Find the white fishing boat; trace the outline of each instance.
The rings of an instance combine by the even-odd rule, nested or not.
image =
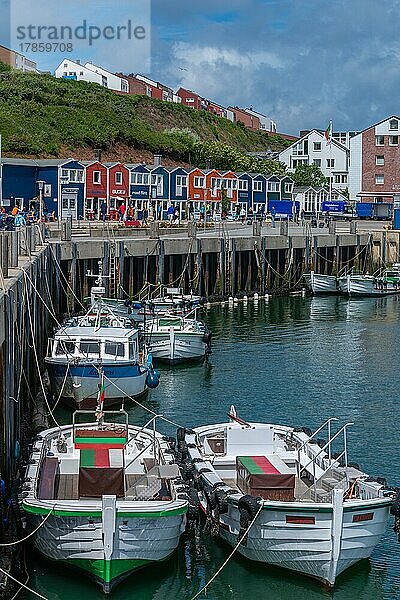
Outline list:
[[[167,315],[165,314],[185,315],[196,307],[200,305],[202,297],[191,294],[184,294],[182,288],[175,288],[162,286],[158,296],[142,300],[141,303],[133,302],[131,304],[132,314],[137,318],[142,320],[149,317]]]
[[[304,276],[306,282],[313,294],[334,294],[338,293],[337,282],[336,276],[332,275],[328,275],[315,273],[315,271],[311,271],[310,273]]]
[[[351,274],[347,276],[347,294],[350,296],[378,296],[378,297],[396,294],[400,294],[400,268],[398,264],[396,264],[390,269],[386,269],[378,274],[372,275]]]
[[[338,575],[362,559],[368,558],[384,533],[393,499],[393,492],[386,489],[385,480],[374,480],[356,466],[349,466],[347,458],[347,432],[350,422],[332,433],[332,422],[338,419],[330,419],[313,434],[284,426],[259,423],[248,423],[238,418],[232,406],[229,423],[199,427],[185,434],[185,446],[191,466],[189,474],[197,488],[202,509],[213,522],[221,537],[234,548],[239,542],[238,553],[257,562],[284,568],[315,578],[332,587]],[[337,447],[339,440],[343,443],[343,451],[333,457],[332,446]],[[315,438],[326,428],[329,437],[326,442]]]
[[[96,406],[100,375],[104,374],[108,406],[126,399],[139,397],[145,394],[149,388],[157,387],[160,375],[153,369],[151,356],[141,349],[139,331],[130,319],[116,315],[108,305],[104,304],[102,297],[103,288],[96,288],[98,293],[93,295],[94,301],[85,316],[72,318],[56,332],[53,339],[49,339],[47,355],[45,361],[53,395],[76,408],[92,408]]]
[[[145,329],[145,341],[154,360],[174,364],[187,361],[203,360],[211,350],[211,333],[207,327],[201,322],[197,320],[196,311],[184,316],[169,314],[146,320],[144,325]]]
[[[188,498],[177,489],[180,473],[168,443],[155,429],[155,418],[144,427],[128,425],[127,413],[118,411],[118,420],[124,419],[123,424],[104,422],[111,413],[97,413],[95,422],[80,424],[78,420],[88,418],[88,410],[74,413],[73,424],[42,431],[34,443],[30,460],[26,472],[22,502],[30,530],[38,530],[33,535],[34,546],[42,554],[60,565],[67,565],[79,569],[96,581],[105,593],[109,593],[118,583],[138,569],[167,559],[174,551],[185,528]]]

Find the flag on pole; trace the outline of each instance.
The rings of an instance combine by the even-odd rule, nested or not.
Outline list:
[[[333,130],[332,125],[332,121],[331,119],[327,128],[324,133],[324,136],[328,145],[330,145],[332,140],[332,134]]]

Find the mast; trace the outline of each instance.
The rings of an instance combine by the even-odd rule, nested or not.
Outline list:
[[[329,126],[329,138],[328,142],[330,147],[330,163],[331,167],[330,174],[329,197],[329,201],[332,202],[332,176],[333,178],[332,171],[332,146],[333,126],[333,122],[331,118]]]

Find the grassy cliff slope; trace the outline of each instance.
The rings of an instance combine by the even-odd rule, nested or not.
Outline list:
[[[268,137],[264,133],[246,130],[241,124],[235,124],[204,111],[197,111],[180,105],[167,103],[141,96],[119,95],[96,84],[56,79],[49,75],[23,73],[8,70],[3,66],[0,70],[0,131],[5,155],[25,157],[66,157],[73,156],[82,159],[94,159],[94,148],[103,150],[103,159],[129,162],[150,161],[153,153],[162,153],[169,163],[190,164],[203,167],[208,163],[217,168],[271,172],[284,172],[280,164],[250,158],[244,153],[270,149],[277,151],[289,144],[280,136]]]

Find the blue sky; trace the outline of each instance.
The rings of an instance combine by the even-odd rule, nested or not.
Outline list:
[[[300,129],[326,126],[331,117],[334,122],[334,129],[357,130],[400,111],[400,40],[397,32],[400,19],[400,0],[208,0],[197,2],[185,0],[152,0],[152,61],[150,75],[174,87],[183,85],[225,105],[251,106],[276,120],[280,131],[297,134]],[[86,50],[88,54],[73,57],[100,63],[111,70],[142,71],[139,56],[134,60],[122,43],[118,51],[109,53],[107,43]],[[117,3],[95,2],[97,14],[108,14],[107,5],[117,9],[119,18],[131,15],[136,0],[121,0]],[[62,56],[43,55],[39,60],[40,68],[53,70]],[[0,41],[5,39],[6,32],[4,20],[0,18]],[[0,0],[0,14],[6,15],[6,0]],[[37,0],[31,0],[30,5],[34,7]]]

